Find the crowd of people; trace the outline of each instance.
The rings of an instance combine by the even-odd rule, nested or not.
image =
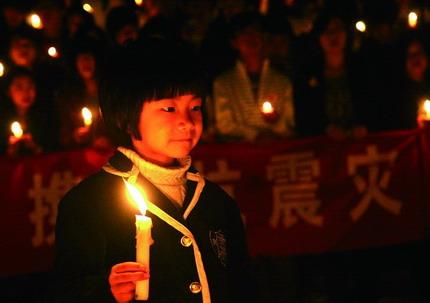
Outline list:
[[[418,109],[429,94],[428,37],[429,33],[424,15],[425,7],[417,8],[418,24],[408,24],[408,14],[413,8],[412,1],[379,0],[321,1],[291,1],[201,0],[89,1],[94,7],[83,1],[2,1],[0,17],[0,155],[15,157],[88,146],[110,149],[109,131],[104,126],[98,108],[98,89],[103,69],[109,68],[108,55],[132,41],[151,36],[180,41],[189,48],[206,72],[205,128],[203,142],[254,141],[258,140],[326,135],[339,139],[364,137],[369,132],[417,128]],[[363,20],[368,29],[356,30],[357,20]],[[95,9],[103,10],[103,25],[95,15]],[[29,20],[30,13],[38,14]]]

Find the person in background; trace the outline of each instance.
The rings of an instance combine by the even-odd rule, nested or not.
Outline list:
[[[246,1],[242,0],[221,0],[216,2],[216,17],[210,22],[206,31],[201,45],[200,52],[209,74],[211,82],[212,80],[221,73],[234,66],[237,56],[231,44],[231,30],[230,26],[231,20],[234,16],[245,11],[246,11]]]
[[[365,37],[362,41],[360,48],[357,52],[357,59],[365,77],[361,78],[359,82],[367,91],[362,97],[357,109],[361,116],[364,124],[369,132],[373,132],[384,131],[393,129],[396,105],[399,101],[399,96],[397,88],[402,86],[402,80],[403,62],[400,55],[399,42],[399,31],[395,26],[398,14],[398,2],[389,0],[379,0],[377,1],[365,1],[363,7],[363,13],[367,22],[367,29]]]
[[[7,64],[8,68],[21,67],[31,70],[33,72],[37,85],[38,91],[38,95],[44,106],[48,109],[53,106],[53,100],[64,80],[65,70],[61,62],[42,53],[40,44],[41,38],[39,33],[32,29],[24,28],[13,32],[8,50],[9,65]]]
[[[406,35],[402,44],[404,68],[403,79],[399,94],[400,96],[399,103],[396,107],[397,111],[393,127],[393,129],[412,129],[417,127],[417,118],[420,107],[422,107],[425,100],[430,98],[429,64],[428,52],[422,39],[421,36],[414,33],[410,33]]]
[[[56,133],[57,127],[55,120],[53,111],[47,112],[39,106],[38,94],[35,80],[33,74],[27,69],[18,67],[11,71],[8,76],[7,80],[5,102],[0,121],[0,154],[5,154],[10,157],[17,157],[27,155],[36,155],[54,150],[58,147],[56,139],[58,137]],[[18,122],[23,133],[17,134],[21,131],[12,132],[11,127],[13,122]]]
[[[265,53],[264,46],[264,32],[262,18],[258,13],[248,12],[237,15],[232,20],[232,35],[231,43],[239,55],[235,66],[217,77],[213,83],[213,104],[208,104],[209,120],[213,121],[212,126],[219,140],[248,141],[253,141],[261,139],[293,137],[295,131],[294,110],[291,81],[288,77],[273,69]],[[263,113],[264,105],[270,112]]]
[[[310,52],[307,57],[307,65],[300,71],[295,84],[295,97],[296,103],[298,132],[303,136],[313,136],[325,134],[337,139],[342,139],[350,135],[361,137],[367,133],[366,129],[360,122],[360,115],[357,111],[357,103],[361,101],[361,92],[366,90],[360,78],[362,74],[355,62],[351,51],[349,27],[341,15],[335,12],[323,12],[315,22],[311,38],[311,43],[309,47]]]
[[[130,41],[136,41],[139,36],[139,25],[137,13],[133,7],[124,5],[112,8],[108,13],[106,19],[106,30],[109,38],[113,47],[121,46]]]
[[[90,146],[103,137],[105,137],[102,123],[99,111],[98,94],[99,80],[99,61],[101,58],[101,51],[96,41],[93,40],[88,37],[84,36],[82,37],[76,37],[73,41],[73,48],[70,60],[70,74],[64,84],[56,100],[56,106],[60,115],[61,124],[60,131],[60,143],[63,148],[74,148],[86,146]],[[86,108],[91,112],[91,119],[86,122],[82,112]]]
[[[103,30],[96,25],[95,20],[93,15],[83,9],[81,4],[78,5],[75,5],[68,8],[65,13],[63,30],[62,37],[62,42],[63,52],[65,59],[64,61],[71,60],[70,57],[74,55],[73,52],[75,50],[75,46],[76,40],[83,36],[87,36],[98,43],[102,49],[107,46],[106,40],[106,36]]]
[[[294,80],[295,72],[294,59],[295,57],[294,38],[291,26],[286,14],[281,12],[268,15],[265,19],[265,42],[267,55],[273,67],[280,71],[291,79]]]
[[[117,136],[119,146],[117,152],[99,172],[87,178],[67,193],[59,205],[56,229],[55,290],[55,302],[130,302],[134,300],[137,281],[150,279],[148,302],[164,303],[181,302],[252,302],[256,301],[254,281],[252,282],[243,224],[237,204],[221,188],[205,179],[192,167],[189,154],[198,141],[202,132],[202,101],[204,94],[203,79],[194,55],[180,44],[162,39],[151,39],[126,45],[109,62],[109,68],[101,77],[100,104],[104,119]],[[136,262],[135,217],[138,211],[127,198],[124,180],[144,191],[149,206],[146,214],[152,221],[150,255],[150,265]]]
[[[20,28],[27,26],[25,22],[26,12],[28,9],[28,4],[23,1],[5,0],[1,3],[0,14],[0,57],[6,54],[12,32],[13,32]]]

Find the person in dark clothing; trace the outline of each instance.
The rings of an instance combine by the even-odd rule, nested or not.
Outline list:
[[[47,110],[41,107],[36,84],[33,74],[28,69],[16,67],[9,74],[6,80],[6,91],[5,102],[2,104],[0,124],[0,154],[5,154],[10,157],[17,157],[27,155],[35,155],[55,150],[58,146],[57,141],[58,136],[56,132],[58,125],[56,124],[55,113],[53,109]],[[13,123],[16,125],[14,131],[10,130]]]
[[[425,100],[430,98],[430,82],[428,76],[429,69],[428,62],[428,54],[423,41],[420,36],[412,33],[406,37],[404,43],[402,44],[404,68],[403,77],[401,83],[399,94],[399,102],[392,105],[395,106],[396,116],[393,117],[393,129],[412,129],[418,127],[417,120],[420,107],[422,107]]]
[[[326,134],[338,139],[344,138],[350,133],[361,133],[365,134],[366,130],[361,124],[360,103],[366,87],[360,79],[362,74],[351,52],[348,28],[348,24],[341,15],[334,12],[324,12],[316,20],[313,33],[316,46],[311,48],[315,53],[309,55],[308,65],[297,77],[295,85],[295,98],[297,110],[297,125],[299,134],[303,136],[312,136]]]
[[[190,152],[197,143],[202,131],[202,78],[194,56],[176,43],[161,39],[150,39],[146,41],[132,43],[119,50],[119,59],[109,60],[109,70],[101,73],[100,105],[106,124],[111,127],[119,145],[118,150],[101,171],[86,179],[70,191],[60,203],[56,228],[56,256],[55,267],[57,286],[54,296],[58,302],[129,302],[133,300],[137,281],[149,279],[149,302],[253,302],[256,298],[251,276],[243,226],[237,205],[221,188],[205,179],[191,166]],[[146,193],[148,208],[146,215],[152,219],[152,233],[153,243],[150,247],[150,267],[136,262],[135,221],[136,210],[126,196],[124,180],[134,184]]]

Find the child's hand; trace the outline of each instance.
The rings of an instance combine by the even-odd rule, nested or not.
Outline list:
[[[141,264],[136,262],[125,262],[117,264],[112,267],[111,272],[109,276],[109,282],[112,294],[118,303],[129,302],[134,299],[135,293],[136,282],[142,280],[149,279],[149,274],[148,269]]]
[[[84,126],[74,129],[73,136],[76,143],[81,144],[83,143],[89,138],[90,132],[90,127],[88,126]]]

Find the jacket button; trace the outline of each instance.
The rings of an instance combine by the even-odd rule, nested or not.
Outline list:
[[[191,246],[192,244],[192,239],[186,236],[184,236],[181,238],[181,242],[182,246],[187,247]]]
[[[191,292],[194,294],[200,293],[202,288],[200,283],[198,282],[192,282],[189,286]]]

